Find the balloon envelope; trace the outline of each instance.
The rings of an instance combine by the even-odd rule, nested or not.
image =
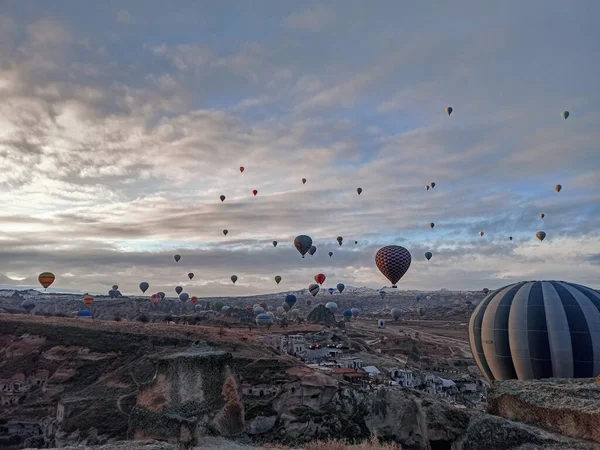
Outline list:
[[[176,286],[175,289],[176,293],[179,294],[183,291],[183,287],[179,286]]]
[[[315,275],[314,279],[317,283],[321,285],[325,282],[326,278],[327,277],[323,274],[321,273],[316,275]]]
[[[35,308],[36,305],[31,299],[27,299],[23,301],[21,305],[23,309],[25,309],[26,312],[29,313]]]
[[[288,294],[285,298],[285,303],[291,307],[297,302],[297,300],[296,296],[292,294]]]
[[[232,275],[231,277],[231,281],[235,284],[238,279],[237,275]]]
[[[400,309],[398,308],[392,308],[391,313],[392,318],[397,321],[398,320],[400,319],[402,313]]]
[[[433,255],[432,253],[428,251],[428,252],[425,253],[425,256],[427,260],[430,260],[431,259]]]
[[[375,257],[375,261],[378,268],[381,272],[393,285],[394,288],[397,282],[402,278],[409,268],[411,263],[411,256],[408,250],[403,247],[395,245],[390,245],[379,249]]]
[[[312,245],[312,240],[309,236],[305,235],[298,235],[294,240],[294,244],[295,248],[299,251],[303,258],[304,258],[305,254],[308,252]]]
[[[338,283],[336,287],[341,294],[345,288],[345,285],[342,283]]]
[[[539,231],[536,233],[536,237],[541,241],[543,241],[545,239],[546,235],[547,234],[543,231]]]
[[[261,313],[256,316],[255,321],[257,325],[262,327],[264,326],[268,326],[273,324],[273,319],[270,315],[265,313]]]
[[[222,301],[216,301],[214,305],[216,311],[220,311],[224,306],[224,302]]]
[[[362,188],[358,187],[357,190],[358,195],[360,195],[362,192],[363,191]]]
[[[333,288],[329,288],[328,291],[331,296],[334,292],[336,290]]]
[[[223,203],[226,198],[225,195],[221,195],[220,198],[220,199]]]
[[[308,288],[309,292],[313,295],[313,297],[317,295],[320,289],[320,287],[316,284],[310,284]]]
[[[189,274],[188,272],[188,277],[191,281],[192,278],[193,280],[194,274],[190,272]]]
[[[556,192],[560,192],[562,188],[562,186],[560,185],[555,185],[554,189],[555,189]]]
[[[55,275],[50,272],[43,272],[38,276],[38,280],[41,285],[45,288],[49,287],[54,281],[55,279]]]
[[[562,116],[565,120],[569,117],[570,114],[569,111],[565,111],[561,114]]]
[[[185,302],[189,299],[189,294],[184,292],[182,292],[179,296],[180,301]]]
[[[317,247],[313,245],[312,245],[309,250],[308,252],[311,256],[314,255],[317,250]]]
[[[278,275],[274,277],[274,281],[275,280],[278,285],[282,279],[282,277]]]
[[[276,240],[274,241],[273,242],[273,246],[276,247],[278,243]]]
[[[144,293],[145,293],[148,288],[149,288],[149,284],[146,282],[141,282],[139,286],[139,287],[143,294]]]
[[[449,116],[452,113],[453,109],[451,106],[449,106],[446,108],[446,112]]]
[[[176,262],[180,262],[179,261],[181,258],[182,257],[178,254],[177,254],[175,256],[174,254],[174,259]]]
[[[326,306],[326,308],[331,310],[334,311],[338,309],[338,307],[337,303],[333,302],[327,302],[325,306]]]

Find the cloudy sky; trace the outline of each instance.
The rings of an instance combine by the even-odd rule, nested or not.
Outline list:
[[[137,292],[140,281],[149,281],[151,293],[182,284],[190,295],[246,295],[307,287],[318,271],[328,275],[326,287],[340,283],[378,288],[390,283],[378,272],[373,259],[379,246],[401,244],[412,252],[413,264],[399,285],[408,289],[490,289],[524,279],[562,279],[597,287],[600,267],[600,106],[600,4],[596,1],[531,0],[490,3],[473,0],[452,2],[364,1],[179,1],[168,4],[161,0],[83,2],[2,0],[0,12],[0,285],[37,285],[37,275],[46,269],[55,273],[57,291],[105,292],[116,282],[124,294]],[[297,234],[310,234],[318,248],[316,255],[302,259],[291,243]],[[534,236],[539,229],[548,233],[542,244]],[[428,263],[422,254],[429,250],[435,255]],[[272,279],[277,273],[284,278],[278,287]],[[345,238],[342,248],[334,240],[339,234]],[[240,278],[234,287],[229,279],[233,273]],[[553,190],[555,183],[564,186],[560,195]],[[563,110],[570,110],[569,120],[560,118]],[[448,105],[455,109],[450,117],[444,111]],[[435,180],[433,191],[424,187]]]

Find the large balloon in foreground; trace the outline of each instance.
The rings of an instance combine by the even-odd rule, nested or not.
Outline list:
[[[425,256],[427,260],[430,260],[431,259],[433,255],[432,253],[428,251],[428,252],[425,253]]]
[[[316,275],[315,274],[314,280],[320,285],[321,285],[325,282],[326,278],[327,277],[323,274],[321,273]]]
[[[141,282],[139,286],[139,287],[143,294],[144,293],[145,293],[149,287],[149,283],[145,282]]]
[[[565,111],[560,115],[566,120],[568,118],[570,114],[569,111]]]
[[[49,287],[54,281],[55,279],[55,275],[49,272],[43,272],[38,276],[38,280],[41,285],[45,288]]]
[[[313,297],[317,295],[320,289],[320,287],[316,284],[310,284],[308,288],[309,292],[313,295]]]
[[[390,245],[379,249],[375,257],[375,261],[378,268],[385,277],[393,284],[393,288],[397,288],[396,284],[409,269],[411,262],[411,256],[408,250],[403,247],[395,245]]]
[[[188,272],[188,277],[191,281],[193,279],[194,275],[194,274],[190,272],[189,274]]]
[[[238,279],[237,275],[232,275],[230,278],[233,283],[235,284]]]
[[[562,190],[562,186],[560,184],[556,184],[554,188],[557,193],[561,191]]]
[[[183,291],[183,287],[181,286],[177,286],[176,285],[175,290],[178,295]]]
[[[274,277],[274,279],[278,285],[281,282],[282,278],[282,277],[278,275]]]
[[[546,236],[546,233],[543,231],[539,231],[536,233],[536,237],[541,241],[543,241]]]
[[[509,285],[494,291],[480,302],[471,316],[469,324],[469,335],[471,350],[478,367],[488,380],[559,378],[584,378],[596,376],[600,371],[600,294],[591,288],[561,281],[527,281]]]
[[[362,193],[363,189],[360,187],[358,187],[357,190],[358,195],[360,195]]]
[[[336,287],[340,293],[344,293],[343,292],[345,288],[345,285],[342,283],[338,283]]]
[[[450,106],[448,106],[445,111],[447,111],[445,112],[449,115],[453,112],[453,108]]]
[[[312,240],[309,236],[303,235],[298,235],[294,240],[294,244],[295,248],[299,251],[303,258],[304,258],[306,253],[308,252],[312,245]]]
[[[182,257],[178,254],[177,254],[175,256],[174,254],[174,259],[176,262],[180,262],[179,261],[181,258]]]
[[[400,318],[402,314],[401,310],[398,308],[392,308],[391,313],[392,318],[396,321],[398,321]]]

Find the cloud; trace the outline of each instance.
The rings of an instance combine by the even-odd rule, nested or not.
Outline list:
[[[116,13],[116,21],[120,23],[129,24],[133,23],[134,19],[133,20],[133,16],[129,11],[125,10],[121,10]]]
[[[335,12],[330,8],[319,6],[302,12],[290,14],[282,20],[282,27],[289,30],[316,31],[323,31],[333,24],[335,20]]]

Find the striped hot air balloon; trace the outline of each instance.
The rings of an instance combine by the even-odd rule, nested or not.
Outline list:
[[[38,280],[41,285],[46,289],[48,287],[55,281],[55,277],[53,273],[49,272],[43,272],[38,276]]]
[[[475,361],[488,380],[559,378],[585,378],[600,374],[600,294],[591,288],[561,281],[526,281],[509,285],[491,292],[474,310],[469,323],[469,335],[471,348]]]
[[[267,326],[269,326],[273,324],[273,319],[270,314],[262,313],[256,316],[255,321],[257,325],[262,327]]]
[[[309,292],[313,295],[313,297],[317,295],[320,289],[320,287],[316,284],[310,284],[308,288]]]

